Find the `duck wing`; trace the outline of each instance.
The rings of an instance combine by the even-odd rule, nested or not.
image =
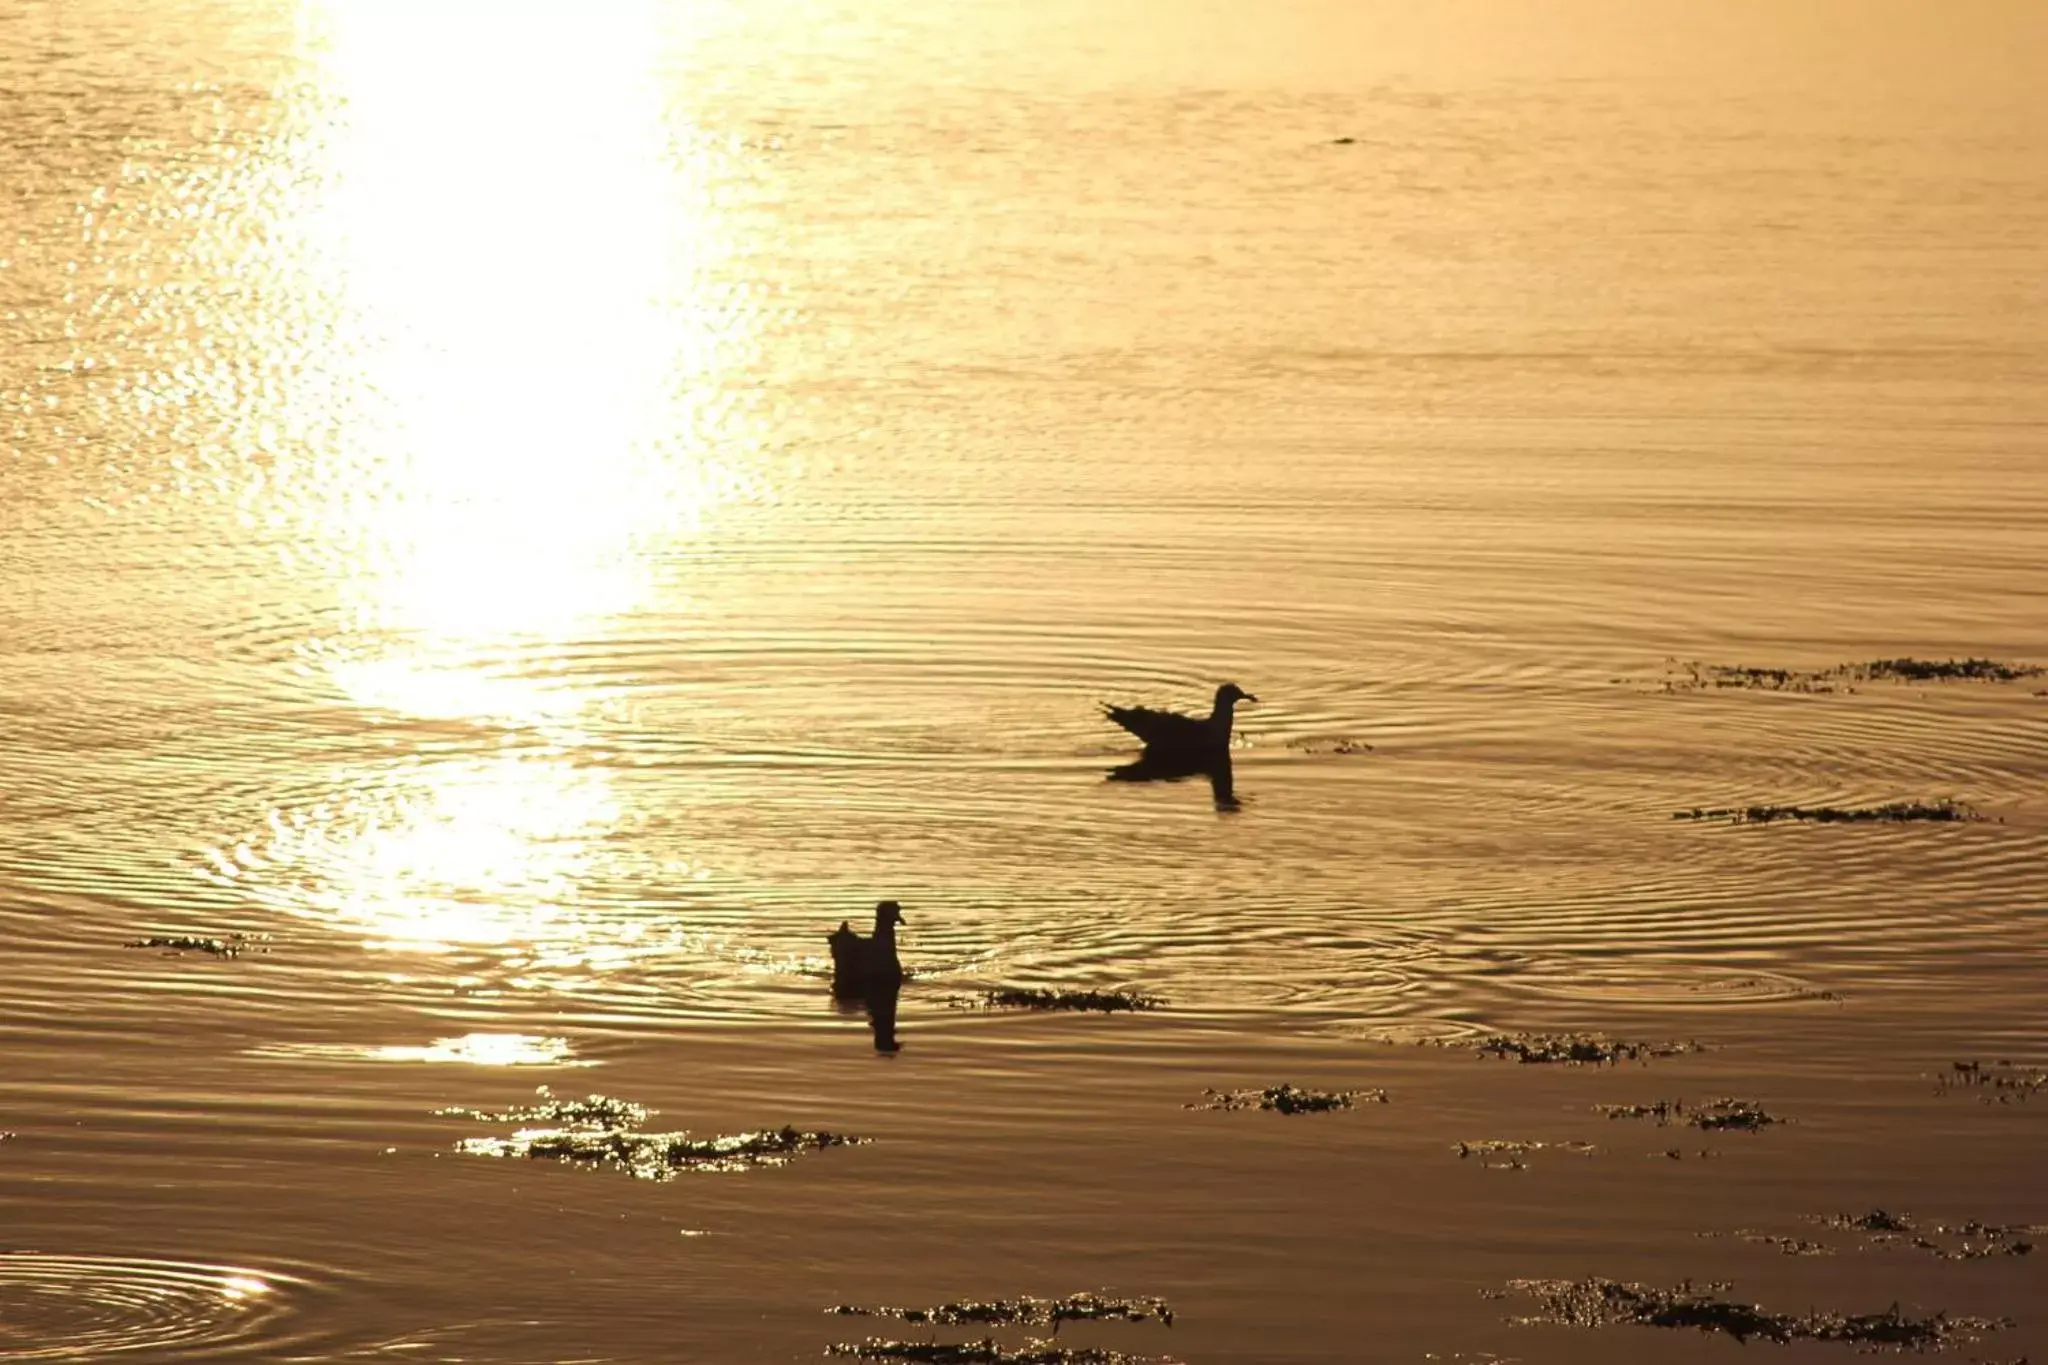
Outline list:
[[[1146,746],[1170,749],[1191,749],[1203,747],[1210,742],[1210,729],[1204,721],[1176,713],[1140,707],[1119,707],[1105,703],[1102,708],[1107,718],[1139,738]]]

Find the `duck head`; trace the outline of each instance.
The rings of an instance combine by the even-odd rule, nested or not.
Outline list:
[[[877,903],[875,919],[877,932],[905,922],[899,904],[891,899]]]
[[[1216,694],[1215,705],[1218,710],[1225,710],[1233,706],[1237,701],[1257,702],[1258,698],[1254,695],[1246,692],[1233,682],[1226,682],[1219,687]]]

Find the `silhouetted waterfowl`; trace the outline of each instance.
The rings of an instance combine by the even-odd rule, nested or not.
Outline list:
[[[1258,699],[1229,681],[1218,687],[1211,713],[1205,719],[1141,707],[1120,707],[1104,703],[1102,708],[1107,718],[1141,739],[1147,761],[1186,767],[1204,767],[1228,756],[1235,707],[1238,700],[1254,702]]]
[[[879,988],[893,990],[901,986],[903,975],[895,939],[895,926],[903,921],[900,907],[896,901],[883,901],[877,904],[873,936],[862,936],[852,930],[847,920],[828,936],[833,962],[833,993],[843,998],[860,998]]]

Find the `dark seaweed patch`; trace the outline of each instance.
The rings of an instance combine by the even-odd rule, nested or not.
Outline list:
[[[1734,1129],[1752,1131],[1791,1121],[1780,1116],[1771,1114],[1752,1101],[1725,1097],[1690,1106],[1682,1100],[1669,1100],[1648,1104],[1600,1104],[1592,1107],[1610,1118],[1655,1118],[1661,1127],[1681,1118],[1692,1126],[1709,1131]]]
[[[2041,666],[1973,657],[1937,661],[1902,657],[1893,659],[1883,659],[1843,667],[1866,679],[1916,682],[1935,681],[1979,681],[2006,682],[2041,676],[2048,671]]]
[[[1936,1351],[2012,1324],[2006,1320],[1954,1317],[1942,1312],[1917,1317],[1895,1305],[1880,1313],[1857,1315],[1828,1313],[1784,1314],[1716,1297],[1730,1285],[1714,1283],[1697,1286],[1686,1280],[1672,1291],[1596,1278],[1573,1281],[1517,1280],[1510,1287],[1537,1299],[1541,1312],[1518,1322],[1593,1327],[1633,1325],[1727,1333],[1743,1343],[1756,1336],[1783,1344],[1798,1340],[1839,1341],[1874,1347]]]
[[[1737,824],[1763,824],[1781,821],[1833,823],[1979,822],[1986,818],[1973,807],[1949,797],[1930,802],[1900,801],[1868,807],[1750,805],[1746,807],[1696,808],[1671,813],[1674,820],[1724,820]]]
[[[1730,1098],[1722,1098],[1688,1110],[1687,1119],[1693,1126],[1709,1131],[1737,1130],[1756,1131],[1768,1126],[1790,1122],[1784,1118],[1770,1114],[1753,1102]]]
[[[1164,1300],[1154,1297],[1128,1298],[1085,1292],[1051,1300],[1025,1297],[1010,1300],[955,1302],[924,1308],[837,1306],[826,1311],[836,1315],[884,1316],[924,1325],[1050,1326],[1055,1336],[1064,1323],[1079,1321],[1159,1322],[1171,1328],[1174,1315]],[[977,1342],[954,1343],[893,1341],[876,1338],[831,1346],[826,1354],[889,1362],[917,1362],[926,1365],[1149,1365],[1172,1365],[1160,1358],[1142,1357],[1100,1348],[1063,1348],[1048,1340],[1031,1340],[1014,1349],[1001,1346],[991,1337]]]
[[[541,1122],[552,1126],[523,1128],[508,1137],[477,1137],[459,1141],[457,1151],[491,1157],[549,1159],[589,1165],[611,1165],[641,1179],[665,1180],[685,1171],[730,1171],[784,1164],[805,1152],[861,1143],[865,1140],[842,1134],[806,1131],[791,1127],[698,1138],[687,1132],[652,1133],[635,1130],[654,1111],[629,1101],[598,1095],[577,1099],[557,1099],[542,1085],[539,1102],[494,1112],[459,1107],[440,1110],[436,1114],[497,1123]]]
[[[1121,990],[1063,990],[1040,988],[999,988],[986,991],[980,998],[966,1003],[985,1009],[1013,1008],[1046,1011],[1132,1012],[1157,1008],[1165,1003],[1162,999],[1135,991]]]
[[[451,1107],[434,1111],[437,1116],[466,1118],[493,1123],[540,1123],[615,1128],[627,1128],[644,1122],[653,1111],[630,1101],[593,1094],[580,1099],[555,1099],[546,1085],[537,1088],[538,1103],[513,1106],[504,1110],[490,1111],[461,1107]]]
[[[972,1324],[998,1326],[1050,1326],[1056,1334],[1064,1323],[1074,1321],[1158,1321],[1171,1328],[1174,1314],[1164,1300],[1156,1297],[1126,1298],[1084,1292],[1052,1300],[1024,1297],[1012,1300],[954,1302],[927,1308],[836,1306],[826,1311],[839,1315],[892,1317],[909,1323],[948,1326]]]
[[[1835,1254],[1834,1249],[1826,1244],[1806,1239],[1748,1229],[1738,1229],[1731,1233],[1707,1231],[1696,1234],[1700,1238],[1732,1237],[1747,1242],[1774,1247],[1784,1255],[1807,1256],[1831,1256]]]
[[[1833,1249],[1825,1244],[1806,1239],[1745,1229],[1739,1229],[1730,1235],[1744,1241],[1773,1247],[1785,1255],[1802,1256],[1831,1256],[1835,1254]],[[1710,1232],[1697,1234],[1704,1239],[1724,1235]]]
[[[236,958],[256,940],[247,934],[233,933],[220,938],[183,935],[154,936],[142,939],[124,942],[122,946],[129,948],[162,950],[171,954],[192,951],[203,952],[219,958]]]
[[[640,1179],[663,1180],[685,1171],[726,1172],[782,1164],[805,1152],[862,1143],[862,1139],[840,1134],[784,1128],[696,1139],[689,1133],[641,1133],[618,1129],[528,1129],[506,1138],[483,1137],[462,1140],[457,1149],[470,1154],[500,1157],[523,1157],[615,1166]]]
[[[1288,741],[1286,746],[1306,755],[1319,756],[1353,756],[1373,752],[1373,744],[1351,737],[1312,737]]]
[[[1698,661],[1667,660],[1667,673],[1660,690],[1674,693],[1716,689],[1740,689],[1815,694],[1854,692],[1858,683],[1881,682],[1911,683],[1962,682],[2006,683],[2042,676],[2048,669],[2036,665],[1977,658],[1935,660],[1903,657],[1842,664],[1823,669],[1807,670],[1765,666],[1708,664]]]
[[[1276,1111],[1285,1114],[1320,1112],[1352,1108],[1355,1102],[1387,1103],[1387,1095],[1383,1089],[1326,1092],[1302,1089],[1283,1083],[1273,1087],[1227,1091],[1205,1089],[1205,1101],[1184,1106],[1191,1109],[1224,1110],[1256,1109]]]
[[[1684,1105],[1682,1099],[1644,1104],[1597,1104],[1592,1107],[1610,1119],[1621,1118],[1655,1118],[1660,1126],[1667,1125],[1673,1118],[1684,1114]]]
[[[2048,1070],[1999,1059],[1993,1062],[1959,1061],[1952,1063],[1949,1071],[1936,1076],[1937,1094],[1967,1092],[1977,1094],[1980,1102],[2005,1104],[2025,1101],[2036,1092],[2048,1087]]]
[[[1526,1140],[1492,1139],[1457,1142],[1453,1148],[1461,1159],[1478,1158],[1480,1164],[1491,1169],[1526,1169],[1525,1156],[1533,1152],[1551,1150],[1589,1157],[1597,1150],[1592,1144],[1577,1141],[1549,1142]]]
[[[1839,1214],[1817,1217],[1810,1220],[1822,1226],[1861,1233],[1868,1245],[1876,1247],[1907,1246],[1947,1260],[1972,1260],[2031,1254],[2035,1247],[2026,1237],[2039,1234],[2044,1229],[2028,1224],[1988,1224],[1974,1220],[1952,1225],[1943,1224],[1919,1225],[1909,1216],[1875,1209],[1860,1215]]]
[[[1523,1064],[1552,1064],[1597,1065],[1675,1056],[1706,1050],[1704,1046],[1694,1041],[1671,1041],[1660,1043],[1635,1042],[1582,1033],[1550,1034],[1494,1034],[1474,1039],[1456,1041],[1449,1045],[1466,1047],[1484,1054],[1514,1059]]]
[[[1003,1348],[989,1338],[977,1343],[908,1342],[871,1338],[863,1342],[838,1344],[828,1347],[826,1354],[910,1365],[1172,1365],[1163,1358],[1135,1356],[1101,1348],[1063,1348],[1046,1341],[1032,1341],[1015,1350]]]

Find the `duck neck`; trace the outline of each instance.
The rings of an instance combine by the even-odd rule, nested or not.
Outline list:
[[[1233,726],[1235,698],[1219,698],[1213,707],[1209,722],[1210,727],[1217,735],[1227,738],[1230,734]]]
[[[883,946],[893,951],[895,942],[895,925],[893,921],[878,917],[874,927],[873,940],[878,946]]]

